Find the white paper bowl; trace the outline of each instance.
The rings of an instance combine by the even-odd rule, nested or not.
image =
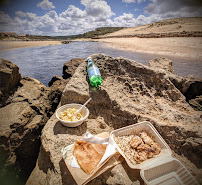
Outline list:
[[[76,104],[72,103],[74,104],[68,104],[64,105],[57,109],[56,114],[57,119],[65,126],[70,127],[76,127],[80,125],[87,119],[89,115],[89,112],[88,108],[84,106],[80,112],[83,117],[81,120],[77,121],[65,121],[59,118],[60,113],[64,111],[64,110],[68,108],[73,108],[78,109],[83,105],[81,104]]]

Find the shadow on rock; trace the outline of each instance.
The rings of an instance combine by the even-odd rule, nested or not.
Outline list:
[[[38,163],[39,169],[43,171],[43,172],[47,174],[48,170],[48,169],[53,170],[54,170],[54,166],[50,159],[50,153],[45,151],[45,149],[41,146],[38,158]]]
[[[142,179],[140,175],[140,170],[136,169],[131,169],[127,164],[125,160],[123,163],[122,161],[122,165],[131,181],[133,182],[138,180],[140,183],[140,185],[144,185],[144,181]]]
[[[76,185],[76,183],[68,169],[65,163],[64,159],[61,159],[59,163],[61,174],[62,179],[62,183],[63,185],[67,185],[71,184],[72,185]]]
[[[85,122],[79,126],[74,128],[75,127],[69,128],[71,127],[66,127],[63,125],[62,124],[59,120],[55,125],[53,129],[54,133],[54,135],[63,134],[76,135],[80,136],[84,134],[85,132],[86,134],[87,128],[87,124],[85,124]]]
[[[96,185],[94,184],[99,185],[108,184],[107,181],[110,177],[112,175],[111,171],[113,168],[114,167],[110,168],[100,175],[88,183],[88,185]]]

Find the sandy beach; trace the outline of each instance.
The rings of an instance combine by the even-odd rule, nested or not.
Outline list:
[[[0,50],[14,49],[18,48],[33,47],[45,46],[52,45],[56,45],[61,44],[61,41],[1,41],[0,44]]]
[[[104,42],[109,46],[114,48],[127,50],[131,51],[160,54],[164,55],[168,55],[192,58],[190,59],[202,60],[202,36],[192,37],[187,37],[189,32],[191,34],[194,32],[200,32],[202,29],[202,23],[201,25],[202,18],[175,18],[173,19],[169,19],[141,26],[135,27],[131,27],[119,30],[119,31],[105,35],[101,39],[97,39],[97,41]],[[172,37],[150,38],[145,38],[133,37],[133,35],[138,34],[169,34],[169,33],[174,35]],[[182,35],[178,37],[174,36],[175,33],[182,33]]]
[[[202,38],[200,37],[182,37],[162,38],[137,38],[133,37],[135,38],[115,38],[97,39],[97,41],[106,43],[106,46],[111,47],[118,49],[120,49],[138,52],[152,53],[152,54],[156,53],[157,54],[167,55],[170,56],[170,55],[174,56],[185,57],[198,60],[202,60]]]

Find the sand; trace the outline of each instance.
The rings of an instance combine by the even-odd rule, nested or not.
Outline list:
[[[202,32],[202,17],[192,17],[190,18],[175,18],[164,20],[157,22],[141,26],[135,27],[131,27],[119,30],[119,31],[105,35],[103,37],[126,37],[126,36],[129,38],[109,38],[97,39],[97,41],[104,42],[108,46],[119,49],[141,52],[156,54],[173,56],[186,57],[198,60],[202,60],[202,37],[176,37],[154,38],[148,38],[128,37],[128,36],[132,36],[135,34],[149,34],[154,33],[161,34],[159,33],[192,32]]]
[[[173,18],[164,20],[157,22],[136,27],[131,27],[119,30],[119,31],[104,35],[107,36],[120,36],[127,35],[140,34],[159,33],[166,33],[181,32],[185,31],[188,32],[197,31],[202,31],[202,17],[197,17],[199,18],[193,17],[189,17],[191,18]]]
[[[97,39],[97,41],[106,43],[107,48],[108,47],[112,47],[118,49],[131,51],[148,53],[164,55],[182,57],[190,58],[191,59],[202,60],[202,38],[200,37],[187,37],[157,38],[137,38],[133,37],[135,38],[115,38]]]
[[[61,41],[1,41],[0,44],[0,50],[14,49],[18,48],[33,47],[45,46],[52,45],[56,45],[61,44]]]

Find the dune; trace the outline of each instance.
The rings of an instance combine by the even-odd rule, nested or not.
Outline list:
[[[112,47],[114,48],[127,50],[140,52],[160,54],[165,55],[169,55],[182,57],[186,57],[194,59],[201,60],[202,58],[202,18],[201,17],[197,18],[177,18],[169,19],[149,24],[141,26],[135,27],[126,28],[113,33],[107,34],[95,40],[106,43],[106,46]]]

